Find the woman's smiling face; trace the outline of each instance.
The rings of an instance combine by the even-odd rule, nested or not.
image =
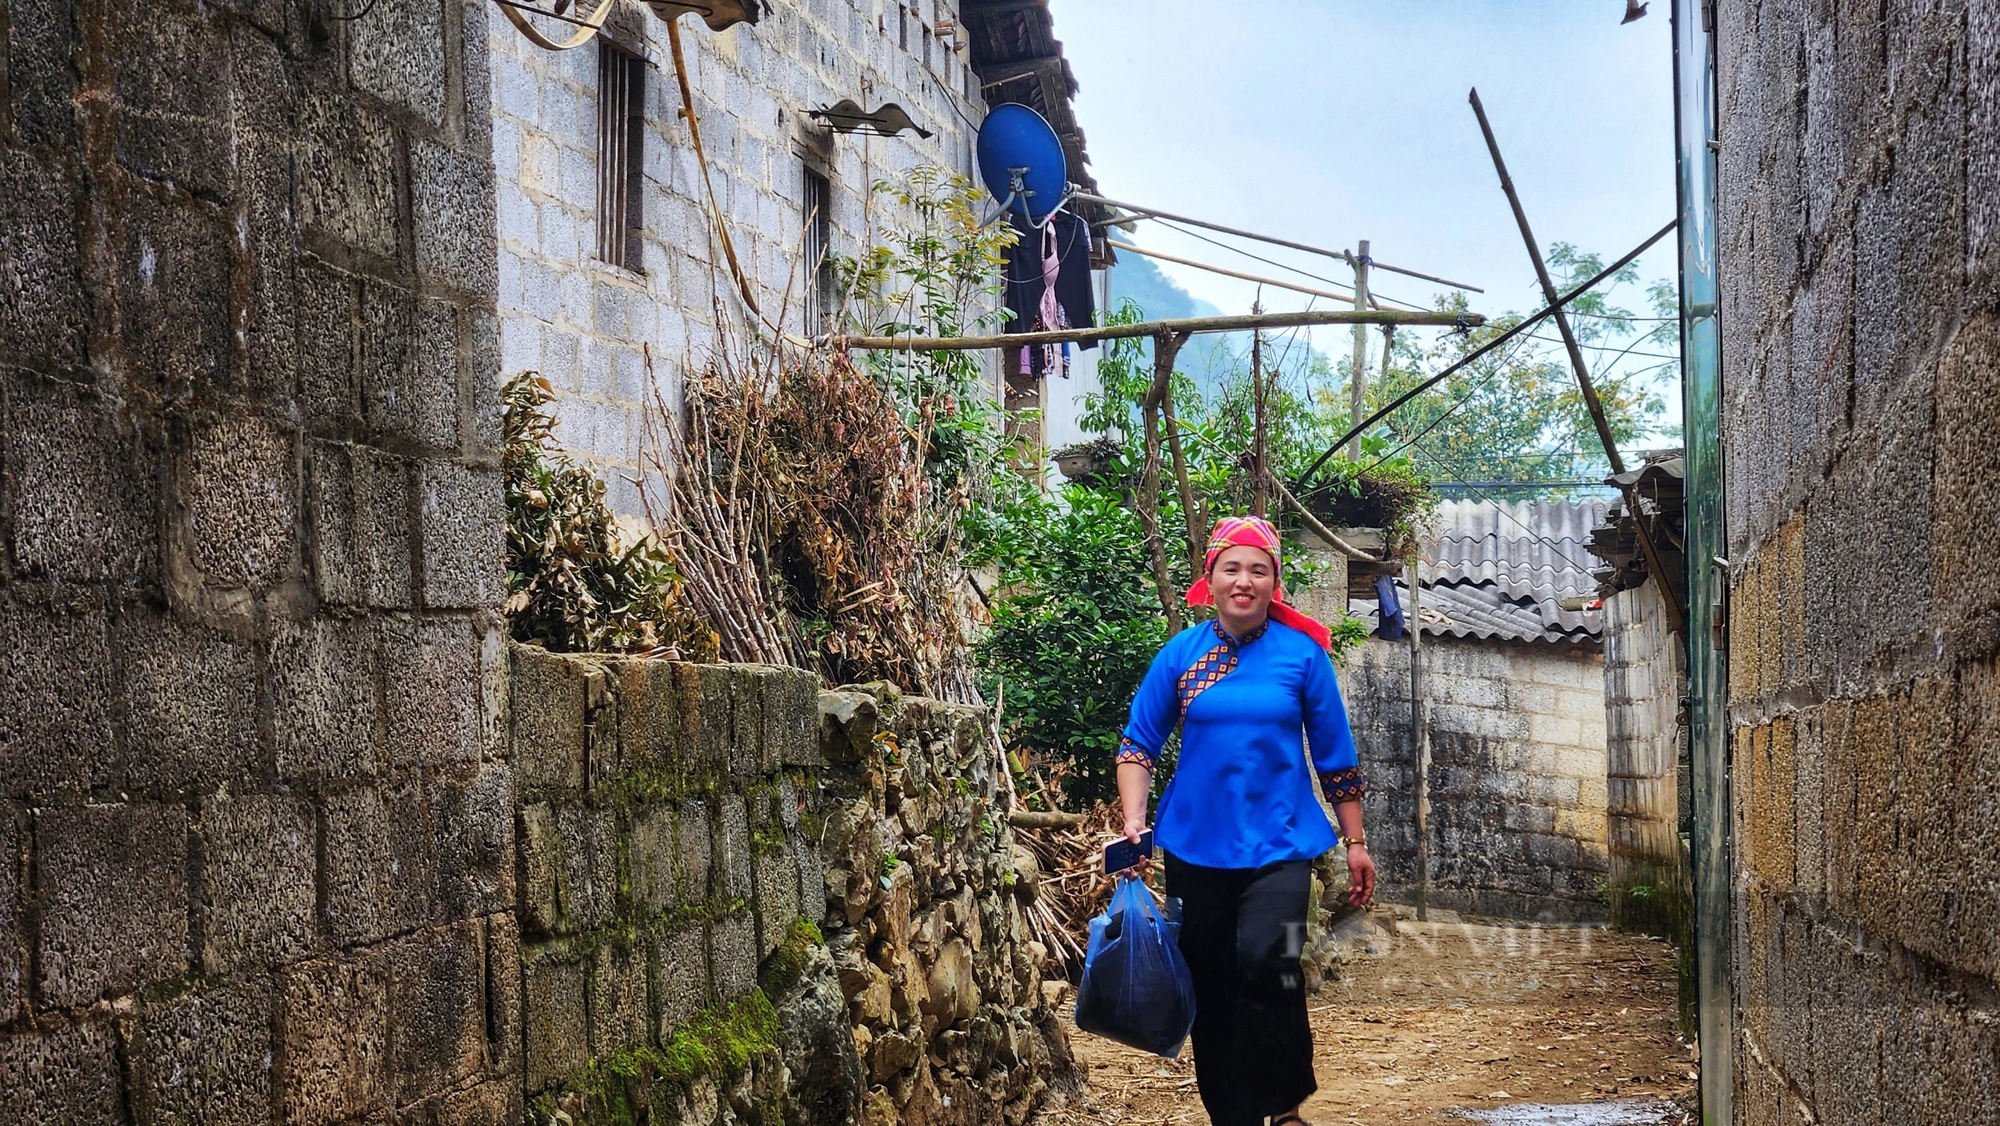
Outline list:
[[[1208,576],[1210,588],[1220,617],[1231,632],[1239,634],[1263,621],[1267,614],[1277,583],[1276,567],[1270,554],[1262,549],[1248,546],[1232,546],[1218,554]]]

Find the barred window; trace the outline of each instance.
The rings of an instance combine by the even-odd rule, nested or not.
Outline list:
[[[641,228],[644,62],[639,57],[599,37],[597,212],[597,257],[610,264],[637,271],[641,266],[638,232]]]
[[[806,293],[803,307],[809,329],[817,328],[833,311],[834,288],[833,267],[829,255],[831,239],[830,213],[832,197],[829,179],[810,166],[804,166],[803,174],[802,211],[806,224],[804,234],[804,269]]]

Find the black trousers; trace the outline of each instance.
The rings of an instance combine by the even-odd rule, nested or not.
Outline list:
[[[1259,1126],[1266,1117],[1292,1109],[1316,1090],[1312,1043],[1300,957],[1304,943],[1310,876],[1308,860],[1286,861],[1255,869],[1220,869],[1189,864],[1169,854],[1165,862],[1166,892],[1183,902],[1179,944],[1194,983],[1197,1008],[1192,1040],[1198,1090],[1213,1126]]]

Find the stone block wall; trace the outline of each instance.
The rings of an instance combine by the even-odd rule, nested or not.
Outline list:
[[[1689,870],[1680,837],[1687,790],[1681,779],[1687,763],[1687,728],[1679,705],[1686,688],[1683,640],[1668,627],[1665,605],[1654,582],[1620,592],[1605,601],[1603,680],[1608,752],[1607,814],[1610,861],[1609,905],[1616,924],[1675,938],[1683,947],[1691,936]]]
[[[622,515],[640,514],[637,486],[650,395],[646,359],[669,402],[677,404],[682,366],[711,354],[717,342],[716,304],[738,309],[732,279],[707,217],[709,194],[690,139],[664,25],[638,2],[618,9],[605,37],[645,59],[638,261],[619,268],[596,258],[598,45],[555,54],[532,45],[503,20],[491,21],[492,114],[499,215],[499,302],[504,371],[540,370],[556,388],[560,440],[608,482],[608,501]],[[881,239],[885,221],[909,217],[870,186],[921,164],[970,175],[973,126],[985,113],[977,76],[934,32],[940,21],[955,20],[955,0],[824,0],[814,3],[765,3],[762,22],[714,33],[693,17],[681,19],[681,34],[714,193],[760,308],[790,331],[805,329],[802,240],[807,162],[830,181],[831,250],[851,257]],[[932,137],[836,135],[804,115],[844,99],[901,105]]]
[[[1728,470],[1731,867],[1736,1103],[1738,1121],[1961,1123],[2000,1121],[2000,1004],[2000,585],[1993,568],[2000,398],[2000,13],[1989,3],[1892,1],[1881,5],[1718,5],[1719,207],[1724,452]]]
[[[887,688],[819,694],[813,675],[796,670],[560,655],[515,645],[510,676],[519,947],[502,986],[516,992],[526,1105],[534,1122],[649,1120],[688,1123],[1021,1123],[1069,1073],[1067,1044],[1039,985],[1045,954],[1023,935],[1022,899],[1034,886],[1031,866],[1023,879],[998,797],[983,711],[900,697]]]
[[[1047,951],[1026,933],[1023,911],[1039,891],[1033,854],[1014,844],[1000,787],[1005,784],[985,710],[896,695],[893,688],[875,685],[820,696],[825,725],[825,932],[852,1015],[856,1048],[865,1058],[868,1086],[860,1121],[869,1126],[909,1123],[1018,1125],[1053,1096],[1078,1094],[1080,1084],[1058,1013],[1041,986]]]
[[[496,320],[483,0],[379,4],[347,23],[299,0],[11,2],[0,9],[0,1081],[0,1122],[518,1122],[517,1053],[503,1032],[511,1007],[488,973],[513,957],[510,772],[504,760]]]
[[[1422,649],[1430,726],[1429,905],[1484,915],[1572,922],[1604,920],[1603,882],[1609,869],[1606,815],[1606,734],[1601,656],[1594,651],[1426,637]],[[1370,790],[1363,806],[1371,853],[1378,863],[1384,899],[1409,903],[1414,895],[1416,774],[1411,726],[1408,641],[1370,640],[1351,656],[1339,675]]]

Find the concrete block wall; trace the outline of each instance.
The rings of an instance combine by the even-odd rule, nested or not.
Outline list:
[[[1022,911],[1037,884],[1004,819],[983,711],[901,696],[888,686],[821,694],[810,672],[557,654],[518,644],[511,649],[511,747],[515,771],[516,956],[502,985],[516,996],[525,1103],[534,1121],[622,1121],[619,1112],[702,1126],[736,1123],[1019,1123],[1072,1079],[1067,1042],[1040,985],[1046,953],[1026,937]],[[748,1001],[775,1006],[778,1037],[755,1043],[743,1069],[664,1074],[693,1045],[718,1049],[717,1018]]]
[[[1692,892],[1679,834],[1686,797],[1681,777],[1686,765],[1688,731],[1681,715],[1680,700],[1685,691],[1683,640],[1668,627],[1665,605],[1655,584],[1649,582],[1606,599],[1604,637],[1604,704],[1606,712],[1608,761],[1607,814],[1609,840],[1611,906],[1616,923],[1654,930],[1665,921],[1660,912],[1678,913],[1683,924]],[[1648,890],[1636,899],[1630,891],[1637,886]]]
[[[376,4],[348,23],[295,0],[214,3],[8,3],[0,26],[0,570],[0,1122],[518,1122],[517,1054],[501,1031],[510,1005],[487,974],[513,957],[510,772],[504,759],[496,324],[484,0]]]
[[[1429,904],[1437,907],[1493,916],[1573,922],[1605,919],[1602,886],[1608,872],[1606,733],[1601,655],[1593,651],[1425,637],[1423,651],[1430,720]],[[1385,898],[1408,903],[1414,894],[1416,773],[1411,723],[1408,643],[1370,640],[1351,656],[1339,675],[1370,790],[1363,806],[1372,855],[1378,863]]]
[[[2000,627],[1992,498],[2000,470],[1993,434],[2000,405],[2000,13],[1990,3],[1892,1],[1881,5],[1754,3],[1719,6],[1719,240],[1728,534],[1735,1067],[1738,1121],[1961,1123],[2000,1121],[2000,924]]]
[[[666,1046],[694,1017],[726,1009],[758,987],[761,965],[788,940],[801,917],[816,921],[824,895],[813,829],[820,821],[818,691],[812,673],[760,666],[720,666],[551,654],[531,646],[511,646],[511,747],[518,785],[515,796],[518,964],[524,1090],[531,1109],[543,1120],[562,1110],[581,1122],[605,1111],[591,1066]],[[737,1076],[704,1076],[711,1101]]]
[[[596,258],[598,46],[554,54],[532,45],[502,19],[491,22],[492,114],[499,215],[498,279],[503,369],[540,371],[556,386],[560,441],[607,481],[610,505],[621,514],[639,515],[638,478],[651,396],[646,359],[668,402],[678,404],[682,366],[712,354],[717,343],[716,308],[741,309],[707,214],[709,195],[689,137],[664,25],[640,4],[623,5],[606,35],[649,62],[644,75],[640,260],[626,270]],[[802,259],[806,162],[810,159],[831,182],[831,250],[852,257],[883,239],[884,223],[911,218],[870,186],[922,164],[972,176],[971,139],[985,106],[964,55],[946,50],[933,29],[956,16],[953,0],[819,0],[810,4],[765,4],[762,22],[713,34],[696,17],[681,20],[681,33],[715,197],[761,309],[791,332],[804,329]],[[897,102],[933,137],[835,135],[804,115],[845,98],[876,106]]]

